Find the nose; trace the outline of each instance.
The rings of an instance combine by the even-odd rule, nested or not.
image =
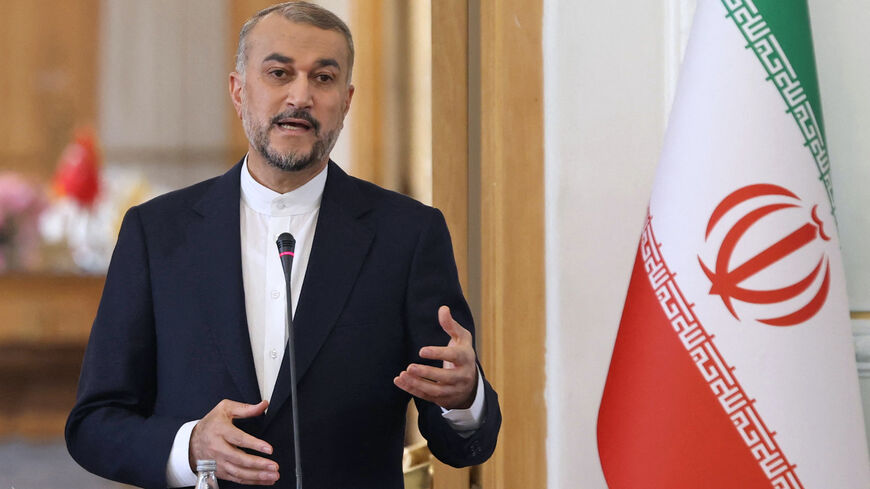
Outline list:
[[[308,77],[304,76],[297,76],[292,82],[288,84],[286,100],[287,105],[296,109],[307,109],[311,107],[313,103],[312,93]]]

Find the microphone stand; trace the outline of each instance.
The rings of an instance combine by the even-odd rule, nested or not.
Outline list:
[[[295,240],[290,233],[282,233],[277,240],[277,245],[284,272],[286,287],[287,323],[289,327],[288,338],[288,349],[290,368],[291,407],[295,463],[296,487],[302,489],[302,471],[300,438],[299,431],[297,381],[293,319],[292,309],[291,278],[292,263],[295,247]]]

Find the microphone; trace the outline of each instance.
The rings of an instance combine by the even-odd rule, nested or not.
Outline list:
[[[278,236],[277,242],[276,242],[285,277],[287,281],[287,287],[290,288],[290,276],[292,268],[292,262],[295,255],[295,246],[296,242],[292,234],[285,232]]]
[[[298,412],[297,377],[295,356],[294,333],[292,314],[291,275],[293,259],[295,255],[295,246],[296,242],[292,234],[285,232],[278,236],[276,243],[284,274],[286,287],[287,317],[287,322],[289,326],[288,339],[288,350],[290,366],[291,400],[292,422],[295,459],[296,488],[302,489],[302,478],[301,455]]]

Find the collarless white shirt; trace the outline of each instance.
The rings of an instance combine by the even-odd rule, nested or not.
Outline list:
[[[258,183],[249,172],[246,159],[241,171],[240,221],[243,281],[247,322],[260,393],[263,400],[270,400],[282,361],[288,337],[286,291],[285,279],[276,244],[279,235],[285,232],[292,234],[296,241],[291,273],[291,302],[294,316],[306,272],[321,201],[327,177],[326,167],[307,183],[288,193],[280,194]]]

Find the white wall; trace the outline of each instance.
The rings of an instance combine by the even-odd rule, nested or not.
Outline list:
[[[867,48],[867,27],[870,23],[870,4],[865,0],[812,0],[810,6],[822,102],[832,163],[839,229],[846,272],[850,306],[853,311],[870,311],[870,247],[866,244],[870,236],[870,98],[867,93],[867,81],[870,77],[870,53]],[[868,438],[870,438],[870,319],[853,319],[853,329],[856,339],[856,350]]]
[[[225,40],[227,17],[226,0],[192,0],[182,3],[169,0],[141,0],[133,3],[103,0],[101,5],[99,130],[107,165],[123,167],[144,174],[159,188],[185,185],[213,176],[223,168],[224,147],[227,131],[226,102],[227,96]]]
[[[656,164],[661,145],[665,119],[666,49],[663,37],[666,13],[663,3],[644,0],[605,2],[566,0],[544,0],[545,139],[547,295],[547,349],[548,487],[553,488],[606,488],[598,460],[595,433],[597,411]]]
[[[678,63],[695,0],[598,2],[589,0],[544,0],[545,137],[547,256],[547,345],[548,487],[554,488],[606,489],[598,460],[595,428],[597,412],[664,130]],[[864,0],[810,0],[823,107],[833,168],[841,236],[853,310],[870,310],[870,229],[870,100],[866,93],[870,70],[866,31],[870,21],[870,5]],[[856,332],[866,332],[866,364],[870,373],[870,320],[855,321]],[[870,375],[865,386],[865,406],[870,407]]]
[[[851,310],[870,311],[870,246],[865,245],[870,232],[870,98],[867,91],[870,78],[870,53],[868,49],[868,26],[870,22],[870,3],[865,0],[812,0],[810,9],[823,109],[832,164],[839,229],[849,288]]]

